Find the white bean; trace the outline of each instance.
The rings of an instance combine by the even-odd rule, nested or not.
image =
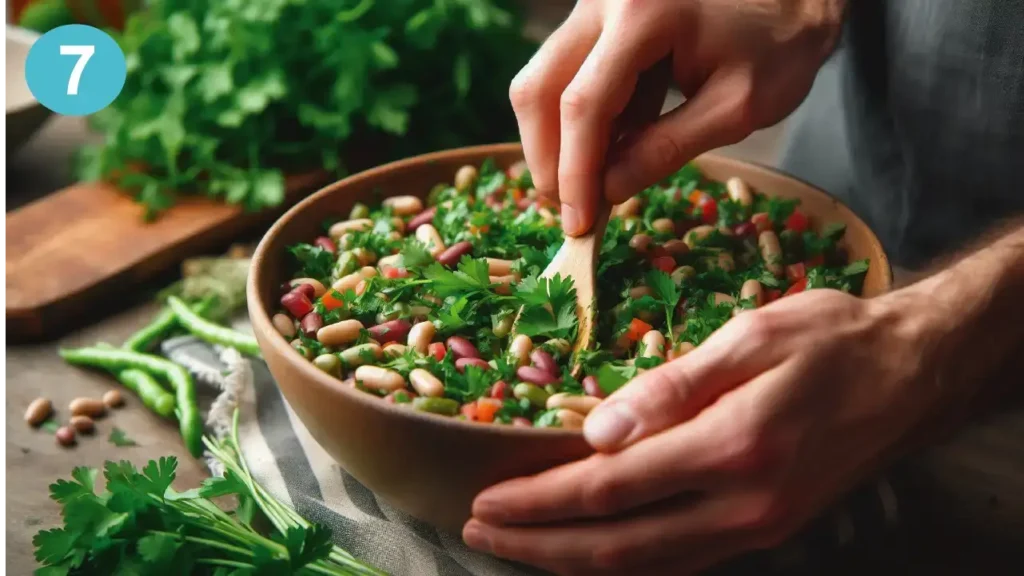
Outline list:
[[[731,177],[726,182],[726,186],[729,197],[734,201],[743,206],[750,206],[753,202],[753,198],[747,183],[739,177]]]
[[[420,354],[426,354],[430,343],[433,339],[437,329],[431,321],[424,321],[413,325],[408,334],[407,339],[407,345],[415,350]]]
[[[411,371],[409,377],[410,382],[415,391],[422,396],[433,397],[441,397],[444,393],[444,385],[438,378],[426,370],[418,368]]]
[[[492,258],[485,258],[486,262],[487,262],[489,275],[496,276],[502,276],[510,274],[512,271],[513,261],[504,259]]]
[[[339,354],[340,358],[344,361],[346,366],[351,367],[359,367],[367,362],[366,355],[372,355],[374,359],[380,359],[383,355],[383,351],[380,345],[372,342],[366,343],[348,348]]]
[[[394,214],[401,216],[409,216],[417,214],[423,210],[423,203],[421,199],[415,196],[409,195],[403,195],[386,198],[382,201],[382,205],[391,208]]]
[[[574,411],[566,409],[561,409],[557,411],[556,416],[560,423],[563,429],[577,430],[583,428],[584,417],[578,413]]]
[[[358,367],[355,371],[355,379],[365,387],[374,390],[384,392],[391,392],[406,388],[406,381],[399,373],[382,367],[365,365]]]
[[[637,215],[642,207],[642,202],[640,198],[634,196],[629,198],[622,203],[614,207],[613,214],[618,217],[623,218]]]
[[[517,367],[529,365],[530,361],[530,354],[533,348],[533,343],[531,337],[521,334],[514,337],[509,347],[509,353],[511,358],[515,360]]]
[[[416,229],[415,234],[416,239],[423,243],[432,256],[436,258],[445,250],[445,246],[436,228],[431,224],[423,224]]]
[[[456,173],[454,181],[455,187],[458,191],[463,192],[467,190],[476,182],[478,173],[477,168],[471,165],[463,165]]]
[[[325,345],[334,347],[344,345],[354,341],[359,337],[360,331],[364,329],[364,325],[359,320],[353,319],[349,319],[325,326],[321,328],[317,331],[317,338],[320,343]]]
[[[762,258],[766,269],[775,276],[781,278],[784,273],[782,252],[778,237],[775,232],[771,230],[761,232],[758,238],[758,243]]]
[[[714,226],[706,225],[702,225],[694,228],[687,232],[684,238],[684,241],[690,249],[695,248],[715,230]]]
[[[52,403],[49,399],[40,397],[34,400],[28,407],[25,414],[25,421],[31,426],[37,426],[47,419],[52,412]]]
[[[660,218],[655,220],[651,223],[651,227],[654,231],[665,234],[674,232],[675,226],[672,220],[668,218]]]
[[[643,346],[642,357],[660,358],[664,359],[665,355],[665,337],[659,330],[651,330],[642,335],[641,343]]]
[[[546,409],[554,409],[558,408],[567,409],[580,414],[585,415],[601,403],[601,399],[593,396],[584,396],[565,393],[556,393],[549,397],[546,403]]]
[[[728,303],[729,304],[736,304],[736,299],[732,296],[727,294],[721,293],[714,293],[714,303],[716,306]]]
[[[764,291],[760,282],[755,279],[745,281],[741,288],[740,295],[740,300],[747,300],[752,298],[755,306],[758,308],[764,305]]]
[[[283,336],[290,339],[295,336],[296,331],[295,322],[285,314],[279,313],[272,316],[272,323],[276,330]]]
[[[329,236],[336,239],[340,237],[347,232],[369,230],[373,225],[373,221],[367,218],[348,220],[336,223],[331,226],[328,232]]]

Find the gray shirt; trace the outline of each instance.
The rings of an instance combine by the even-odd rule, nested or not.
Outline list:
[[[1001,219],[1024,213],[1024,182],[1017,176],[1024,168],[1024,0],[850,0],[847,28],[835,55],[823,69],[808,99],[792,119],[788,146],[782,158],[781,168],[824,188],[848,204],[875,230],[896,264],[914,268],[947,251],[954,250]]]

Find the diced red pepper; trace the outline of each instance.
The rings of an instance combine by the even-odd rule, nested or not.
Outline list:
[[[689,202],[694,205],[699,205],[703,199],[709,196],[701,190],[693,190],[688,197]]]
[[[806,290],[808,283],[808,281],[806,277],[797,281],[793,284],[790,287],[782,296],[788,296],[802,292]]]
[[[340,294],[336,291],[332,289],[327,291],[321,298],[320,301],[324,308],[329,311],[342,307],[344,304]]]
[[[439,342],[435,342],[428,345],[428,355],[433,356],[436,360],[441,361],[443,360],[446,354],[446,349],[444,343]]]
[[[627,337],[632,341],[639,341],[648,331],[652,330],[652,326],[646,322],[638,318],[633,318],[630,323],[627,333]]]
[[[718,216],[717,202],[713,199],[709,197],[705,197],[700,203],[702,221],[706,224],[714,224],[717,222]]]
[[[495,399],[503,399],[507,397],[509,388],[507,383],[503,380],[499,380],[491,388],[489,396]]]
[[[779,299],[782,295],[781,290],[775,289],[769,289],[765,295],[765,299],[766,303],[769,303]]]
[[[823,254],[817,254],[806,261],[806,266],[811,268],[823,265],[825,261],[825,258]]]
[[[652,260],[652,266],[657,269],[670,274],[675,268],[675,260],[670,256],[660,256]]]
[[[387,266],[382,267],[383,276],[388,279],[395,279],[408,277],[410,274],[406,269],[398,268]]]
[[[502,408],[502,401],[492,398],[481,398],[477,400],[476,407],[476,414],[478,421],[488,423],[493,422],[496,414]]]
[[[798,210],[794,210],[792,214],[787,219],[785,223],[786,228],[795,232],[801,233],[808,229],[809,223],[807,216]]]
[[[795,282],[806,277],[806,268],[804,263],[798,263],[787,266],[785,271],[787,279],[791,282]]]
[[[478,421],[478,405],[474,402],[471,403],[463,404],[460,409],[461,414],[466,417],[467,420],[474,421]]]

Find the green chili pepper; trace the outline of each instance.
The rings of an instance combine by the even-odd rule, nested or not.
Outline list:
[[[198,457],[202,455],[202,440],[203,428],[197,403],[193,380],[185,368],[161,357],[122,349],[98,347],[90,347],[70,350],[59,350],[61,357],[71,364],[93,367],[119,373],[129,369],[135,369],[160,378],[168,382],[174,391],[176,402],[175,412],[179,421],[180,431],[185,444],[193,456]]]
[[[174,296],[170,296],[167,301],[170,308],[174,313],[180,323],[188,332],[201,339],[214,344],[218,344],[234,348],[243,353],[254,356],[260,356],[259,346],[255,338],[206,320],[191,310],[186,303]]]
[[[123,348],[139,352],[147,352],[161,339],[178,326],[178,320],[173,310],[165,307],[150,323],[135,333],[123,344]],[[215,298],[209,297],[202,300],[193,306],[193,310],[200,315],[205,315],[213,306]]]

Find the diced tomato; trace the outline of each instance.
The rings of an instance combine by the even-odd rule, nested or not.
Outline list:
[[[709,197],[705,197],[700,203],[702,221],[706,224],[713,224],[717,222],[718,216],[717,202],[713,199]]]
[[[337,291],[332,289],[328,291],[321,297],[320,301],[324,308],[329,311],[342,307],[344,303]]]
[[[440,342],[435,342],[428,345],[428,355],[433,356],[436,360],[441,361],[445,358],[446,352],[445,344]]]
[[[503,380],[498,380],[492,387],[489,394],[491,398],[498,399],[503,399],[507,397],[509,388],[507,383]]]
[[[383,276],[388,279],[404,278],[409,276],[409,272],[404,269],[387,266],[382,267]]]
[[[661,256],[653,259],[651,262],[654,268],[670,274],[675,268],[675,260],[670,256]]]
[[[790,287],[782,296],[787,296],[799,293],[805,291],[807,287],[808,282],[806,277],[797,281],[793,284]]]
[[[709,196],[701,190],[693,190],[688,197],[689,202],[694,205],[698,205],[703,199]]]
[[[806,268],[804,263],[798,263],[787,266],[785,271],[787,279],[791,282],[795,282],[806,277]]]
[[[739,237],[754,236],[757,234],[757,227],[753,223],[749,222],[745,222],[738,225],[734,228],[734,234]]]
[[[752,215],[750,222],[754,225],[758,233],[759,234],[765,231],[771,230],[773,226],[770,218],[767,213],[761,212]]]
[[[769,303],[779,299],[782,295],[781,291],[777,289],[769,289],[765,295],[765,299],[766,303]]]
[[[502,406],[502,402],[499,400],[491,398],[481,398],[477,400],[476,407],[476,412],[477,420],[481,422],[485,422],[489,423],[494,421],[495,416]]]
[[[795,232],[801,233],[808,229],[809,223],[807,216],[798,210],[795,210],[787,219],[785,223],[786,228]]]
[[[817,254],[806,261],[806,266],[811,268],[823,265],[825,261],[824,254]]]
[[[461,414],[466,417],[467,420],[473,421],[477,421],[478,417],[478,406],[475,402],[471,403],[463,404],[460,409]]]
[[[627,337],[632,341],[639,341],[648,331],[652,330],[652,326],[646,322],[638,318],[633,318],[630,323],[627,333]]]

